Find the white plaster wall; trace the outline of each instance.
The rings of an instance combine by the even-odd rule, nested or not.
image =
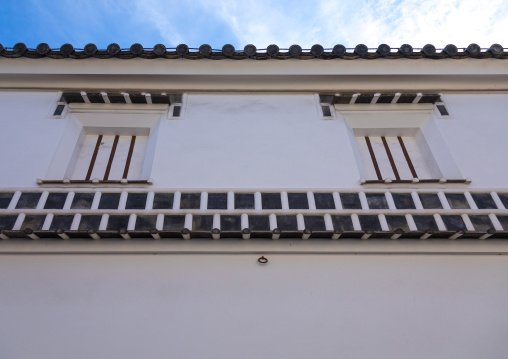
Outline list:
[[[505,256],[483,255],[460,256],[392,255],[268,255],[268,265],[257,264],[258,255],[31,255],[2,256],[0,263],[0,357],[5,359],[42,358],[247,358],[420,358],[503,359],[507,357],[506,334],[508,330],[508,263]]]
[[[27,187],[36,186],[36,179],[44,177],[59,143],[63,132],[66,126],[66,119],[47,119],[57,98],[57,92],[16,92],[0,92],[0,161],[1,167],[0,184],[3,188],[12,186]]]
[[[360,178],[343,120],[319,120],[314,94],[301,95],[295,94],[205,95],[189,94],[184,120],[169,120],[161,123],[153,169],[153,177],[156,184],[164,187],[191,188],[311,188],[354,185]]]
[[[437,122],[442,133],[452,153],[457,165],[465,176],[471,177],[473,181],[471,186],[475,188],[508,187],[508,94],[483,94],[445,94],[444,98],[453,118],[449,119],[442,119]]]
[[[241,188],[342,188],[360,189],[360,177],[346,125],[342,119],[320,120],[313,94],[224,94],[189,94],[183,119],[162,120],[158,132],[151,175],[155,184],[152,188],[175,188],[179,189],[206,188],[232,189]],[[434,119],[432,131],[441,133],[437,136],[445,141],[457,170],[450,171],[472,179],[471,188],[506,188],[508,181],[507,141],[508,123],[505,119],[508,112],[508,94],[445,94],[444,99],[452,115],[450,119]],[[48,119],[49,114],[56,98],[56,92],[5,92],[0,92],[0,161],[2,168],[1,187],[35,187],[37,178],[46,178],[67,124],[67,119]]]

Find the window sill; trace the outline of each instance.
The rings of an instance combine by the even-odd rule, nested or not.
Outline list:
[[[90,180],[71,180],[67,179],[61,180],[47,180],[37,179],[37,184],[41,186],[47,185],[51,185],[78,186],[87,186],[85,187],[93,186],[97,187],[101,186],[116,185],[128,186],[139,185],[153,185],[153,179],[149,178],[151,179],[145,180],[128,180],[124,179],[120,180],[100,180],[96,179]]]
[[[470,178],[462,179],[447,179],[443,178],[439,179],[423,179],[401,180],[393,180],[389,178],[383,180],[371,180],[361,179],[360,182],[361,185],[379,184],[383,185],[404,184],[416,185],[427,184],[441,184],[439,185],[448,184],[469,184],[472,182]]]

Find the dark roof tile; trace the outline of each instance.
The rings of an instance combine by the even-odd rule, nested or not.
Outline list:
[[[444,48],[438,50],[433,44],[427,44],[422,48],[414,49],[410,44],[404,44],[396,49],[392,49],[386,44],[379,45],[375,51],[370,51],[366,45],[360,44],[353,48],[348,48],[339,44],[329,49],[317,44],[310,49],[304,49],[299,45],[293,45],[288,48],[280,48],[276,45],[270,45],[265,49],[259,50],[253,45],[248,45],[242,50],[236,50],[233,45],[227,44],[220,49],[214,49],[209,45],[204,44],[197,48],[191,48],[183,43],[174,48],[167,48],[162,44],[158,44],[151,48],[145,48],[140,44],[134,44],[128,48],[121,48],[117,43],[112,43],[105,49],[99,49],[93,44],[87,44],[83,49],[75,48],[70,44],[65,44],[58,48],[50,48],[48,44],[44,43],[39,44],[36,49],[28,48],[24,43],[18,43],[11,48],[0,45],[0,56],[8,58],[24,57],[33,58],[49,57],[55,59],[63,59],[69,57],[77,59],[82,59],[90,57],[103,58],[117,57],[123,59],[128,59],[138,57],[148,59],[159,58],[174,59],[183,57],[189,59],[199,59],[204,58],[223,59],[228,58],[239,60],[247,58],[261,60],[270,58],[283,59],[288,59],[292,58],[303,59],[319,58],[324,59],[349,59],[406,58],[416,59],[421,58],[443,59],[448,58],[459,59],[471,57],[476,58],[487,58],[508,59],[508,54],[501,45],[495,44],[483,49],[478,44],[471,44],[466,48],[459,48],[451,43]]]

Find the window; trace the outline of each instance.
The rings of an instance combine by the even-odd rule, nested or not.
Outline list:
[[[444,102],[436,102],[435,105],[435,112],[438,118],[452,118],[452,114],[451,114],[449,109],[445,104]]]
[[[317,109],[318,113],[318,117],[322,119],[333,119],[335,118],[332,104],[334,97],[334,95],[329,95],[319,94],[321,95],[316,94],[315,98],[316,98]]]
[[[138,180],[142,178],[142,169],[149,136],[144,136],[98,135],[86,134],[82,142],[77,149],[77,157],[75,161],[71,162],[69,170],[71,180],[84,180],[99,179],[104,181],[111,180],[119,180],[123,179]]]
[[[404,183],[419,182],[445,182],[450,181],[467,183],[454,161],[436,123],[436,117],[433,104],[408,104],[388,109],[381,107],[387,105],[355,105],[354,109],[347,105],[335,105],[335,110],[339,111],[348,126],[350,138],[357,161],[362,183],[374,183],[399,181]]]
[[[63,97],[62,92],[58,92],[56,96],[56,100],[51,108],[49,113],[48,118],[64,118],[67,112],[67,103]]]
[[[53,116],[58,117],[62,116],[65,108],[66,104],[62,102],[58,102],[54,112],[53,115]]]
[[[151,169],[160,122],[168,116],[169,104],[147,104],[143,105],[129,104],[118,104],[68,103],[67,125],[49,169],[43,181],[38,179],[38,183],[79,183],[84,181],[94,183],[101,183],[134,181],[146,183],[151,183]]]
[[[169,117],[171,118],[178,119],[182,119],[184,115],[184,112],[185,108],[184,103],[186,103],[186,95],[170,95],[171,103],[171,105],[169,111]]]
[[[323,117],[332,117],[331,110],[330,111],[330,106],[328,105],[322,105],[321,107],[322,109]]]
[[[415,178],[424,179],[440,178],[441,174],[433,163],[434,159],[429,157],[431,154],[426,143],[422,140],[418,141],[417,136],[360,136],[355,138],[359,149],[367,179],[375,179],[382,180],[388,178],[399,180],[406,180]],[[423,153],[428,154],[426,159]]]

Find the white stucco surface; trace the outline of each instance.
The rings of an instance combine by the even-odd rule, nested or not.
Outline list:
[[[338,358],[478,358],[501,359],[507,357],[508,308],[508,264],[505,256],[479,255],[449,255],[437,256],[415,255],[267,255],[268,264],[260,265],[255,254],[233,255],[24,255],[2,256],[0,263],[0,345],[3,358],[140,358]]]
[[[324,121],[318,113],[315,94],[268,93],[262,94],[202,94],[192,93],[187,96],[184,116],[180,119],[160,119],[160,111],[154,114],[126,113],[127,118],[153,118],[148,126],[140,121],[140,125],[151,129],[150,150],[145,161],[142,177],[155,179],[153,188],[215,188],[220,189],[249,188],[361,188],[359,183],[362,173],[349,137],[349,126],[366,126],[359,122],[363,112],[368,120],[376,112],[356,110],[354,120],[343,120],[352,118],[351,112],[343,118],[340,109],[336,110],[336,118]],[[413,131],[422,130],[429,148],[439,167],[432,171],[448,178],[472,178],[471,188],[504,188],[508,182],[508,172],[500,155],[508,152],[508,143],[505,139],[508,123],[504,118],[508,107],[507,94],[451,94],[443,95],[451,114],[450,118],[438,118],[429,109],[423,110],[426,120],[416,127],[411,119],[411,112],[402,112],[408,119],[408,128]],[[0,142],[0,160],[2,164],[2,187],[34,187],[37,178],[62,179],[66,170],[73,167],[68,163],[73,150],[68,123],[73,117],[72,113],[61,119],[48,118],[57,96],[55,92],[0,92],[0,104],[2,108]],[[114,114],[91,112],[88,116],[82,105],[77,116],[81,118],[108,119]],[[373,129],[379,133],[378,124],[373,122]],[[382,114],[383,119],[391,116],[389,111]],[[118,124],[121,134],[125,132],[124,126]],[[99,127],[94,127],[95,134],[101,132]],[[104,123],[108,131],[112,130]],[[447,185],[440,188],[451,188]]]
[[[319,358],[504,359],[508,357],[508,274],[505,201],[508,190],[508,120],[508,72],[504,59],[429,60],[297,60],[237,61],[141,60],[35,60],[3,58],[0,65],[0,193],[5,193],[0,215],[15,218],[0,234],[0,359],[49,358]],[[361,184],[360,179],[373,175],[361,163],[371,161],[369,150],[358,148],[356,136],[391,136],[391,146],[397,145],[394,136],[405,136],[418,173],[423,165],[427,177],[463,180],[459,183]],[[61,118],[52,117],[59,91],[182,93],[181,117],[174,117],[168,104],[71,104]],[[36,179],[63,181],[65,177],[83,178],[95,150],[93,138],[82,148],[86,135],[123,136],[115,162],[108,151],[99,154],[93,177],[100,178],[111,158],[114,178],[119,179],[127,162],[128,136],[140,136],[141,150],[134,153],[130,178],[149,180],[141,183],[44,183]],[[432,104],[327,104],[332,116],[323,115],[318,94],[353,93],[440,93],[450,116],[441,117]],[[283,215],[296,217],[295,238],[256,238],[228,238],[227,220],[229,215],[241,216],[241,229],[248,227],[251,216],[266,215],[271,230],[284,223]],[[171,229],[178,238],[183,227],[194,229],[189,240],[165,238],[164,221],[174,215],[184,216],[184,223]],[[209,229],[195,230],[192,216],[212,215],[215,240],[194,238],[211,234]],[[321,216],[332,239],[317,238],[324,232],[305,232],[309,215]],[[76,233],[82,216],[102,216],[91,232]],[[331,215],[349,216],[354,232],[335,230]],[[416,226],[417,216],[430,216],[437,222],[434,234]],[[280,196],[281,210],[262,204],[262,192]],[[227,207],[207,207],[213,193],[227,193]],[[236,207],[236,193],[253,194],[255,206]],[[102,234],[115,214],[128,217],[128,223]],[[405,232],[387,226],[390,215],[404,216]],[[392,167],[382,144],[375,146],[385,173]],[[100,199],[108,192],[119,193],[119,202],[99,208]],[[82,192],[92,194],[93,202],[72,208],[73,199]],[[326,193],[334,199],[332,207],[315,208],[319,193]],[[154,197],[168,191],[173,196],[163,208],[153,206]],[[201,199],[197,207],[179,205],[190,191]],[[288,206],[291,192],[301,192],[308,204]],[[135,233],[143,216],[155,216],[157,222]],[[32,203],[19,205],[21,196],[31,192],[42,192]],[[372,233],[370,220],[360,224],[360,215],[379,221],[381,233]],[[359,192],[360,208],[347,203],[345,195]],[[135,204],[128,208],[127,201],[135,192],[148,193]],[[50,204],[49,196],[64,192],[64,204]],[[405,166],[404,152],[394,147],[395,162]],[[422,206],[422,194],[434,194],[434,204]],[[395,205],[395,198],[404,192],[412,201]],[[453,205],[450,194],[462,194],[463,202]],[[54,220],[63,215],[72,217],[71,225]],[[256,261],[262,254],[270,260],[265,266]],[[370,206],[367,195],[381,194]],[[444,225],[448,215],[460,224]],[[110,137],[103,147],[111,148]]]
[[[2,111],[0,118],[0,162],[2,166],[1,185],[5,187],[14,185],[27,186],[34,186],[36,178],[43,178],[56,151],[66,125],[66,121],[61,119],[48,119],[57,96],[57,92],[0,92],[0,107]]]
[[[480,94],[447,94],[445,98],[448,107],[452,113],[454,119],[438,121],[440,129],[447,142],[457,164],[465,175],[474,179],[472,186],[477,188],[482,187],[494,186],[506,187],[508,183],[508,160],[505,155],[508,151],[508,142],[505,137],[508,132],[508,122],[505,117],[508,112],[508,94]]]
[[[355,183],[359,176],[342,121],[325,121],[318,119],[314,94],[300,95],[283,94],[247,95],[196,95],[188,95],[186,115],[183,120],[168,120],[161,124],[159,141],[154,163],[153,177],[158,183],[185,188],[198,188],[206,186],[221,188],[319,187],[336,185],[339,177],[345,183]],[[345,168],[353,169],[345,172]]]

